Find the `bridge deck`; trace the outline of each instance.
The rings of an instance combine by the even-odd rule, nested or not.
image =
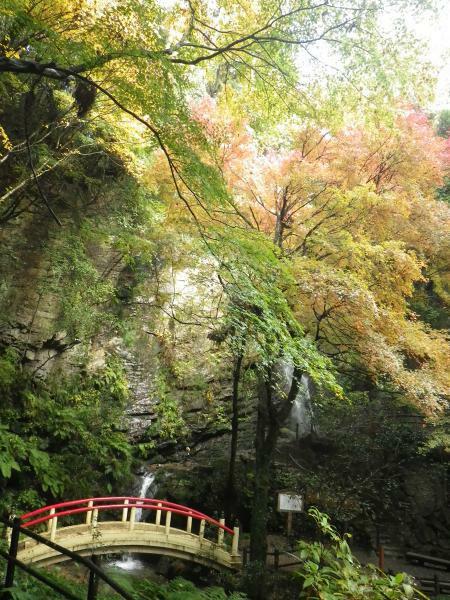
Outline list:
[[[166,555],[198,563],[213,568],[224,568],[235,569],[241,567],[241,557],[237,554],[233,555],[225,545],[216,543],[184,530],[171,527],[168,533],[165,525],[159,525],[154,523],[136,522],[130,530],[130,522],[110,521],[103,521],[94,526],[87,524],[77,525],[58,528],[57,535],[53,538],[55,542],[81,555],[102,554],[118,552],[130,552]],[[17,557],[24,562],[46,566],[69,560],[67,557],[44,545],[28,540],[21,543]],[[52,534],[47,534],[49,540]]]

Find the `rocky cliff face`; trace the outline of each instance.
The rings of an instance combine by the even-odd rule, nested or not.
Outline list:
[[[135,444],[149,439],[148,429],[164,416],[164,407],[158,409],[163,396],[170,398],[180,418],[179,423],[166,439],[159,439],[158,444],[162,450],[171,449],[186,453],[187,446],[191,457],[203,452],[209,453],[207,441],[228,433],[231,386],[227,371],[222,368],[224,357],[206,336],[206,331],[176,324],[164,311],[148,311],[119,296],[125,279],[130,286],[126,265],[117,256],[115,249],[102,241],[83,243],[82,253],[85,264],[77,264],[81,257],[71,254],[73,249],[66,247],[76,235],[77,229],[73,222],[73,214],[61,216],[62,228],[50,222],[45,212],[26,214],[0,232],[2,286],[0,328],[0,344],[2,348],[11,347],[19,352],[23,367],[44,380],[55,371],[85,370],[91,373],[103,368],[109,353],[119,357],[125,369],[130,391],[129,404],[121,424]],[[85,298],[77,286],[97,285],[96,275],[108,290],[109,296],[101,308],[93,306],[98,323],[90,324],[89,306],[81,304]],[[182,298],[188,284],[182,276],[171,294]],[[145,288],[149,304],[153,290],[152,278],[148,277]],[[77,281],[77,269],[88,269],[87,277]],[[159,273],[159,280],[169,280],[162,267]],[[132,329],[132,339],[126,339]],[[182,363],[189,366],[181,370]]]
[[[2,286],[1,309],[1,345],[11,346],[19,350],[24,365],[38,376],[43,376],[57,365],[62,354],[67,358],[73,353],[69,352],[77,345],[78,340],[69,336],[59,325],[60,302],[57,293],[48,284],[48,280],[51,275],[51,248],[57,241],[57,231],[51,231],[47,218],[40,214],[28,214],[19,221],[0,231]]]

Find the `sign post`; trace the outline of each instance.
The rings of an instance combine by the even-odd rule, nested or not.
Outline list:
[[[303,512],[303,496],[295,492],[286,491],[278,492],[278,511],[287,513],[287,536],[290,537],[292,533],[292,521],[294,512]]]

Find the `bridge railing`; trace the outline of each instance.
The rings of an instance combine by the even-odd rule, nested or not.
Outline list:
[[[224,537],[226,532],[232,536],[231,555],[238,555],[239,528],[235,527],[231,529],[225,525],[224,519],[216,520],[195,509],[164,500],[125,496],[118,496],[114,497],[105,497],[89,498],[58,503],[43,507],[27,513],[20,517],[22,526],[27,528],[47,522],[51,541],[55,541],[58,523],[61,518],[85,513],[85,523],[94,528],[98,526],[99,512],[121,510],[121,521],[131,530],[135,528],[137,511],[147,510],[155,512],[155,525],[163,526],[166,534],[170,534],[171,528],[172,515],[179,515],[186,518],[186,524],[185,529],[186,533],[192,534],[193,522],[199,521],[198,536],[201,540],[205,537],[205,528],[207,524],[217,530],[217,544],[224,545]],[[164,523],[161,522],[163,513],[165,515]]]

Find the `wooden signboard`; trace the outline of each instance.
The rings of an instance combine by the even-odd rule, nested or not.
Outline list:
[[[303,512],[303,496],[298,494],[294,492],[278,492],[278,512]]]
[[[292,516],[294,512],[303,512],[303,496],[295,492],[282,491],[278,493],[278,511],[287,513],[287,535],[290,536],[292,532]]]

